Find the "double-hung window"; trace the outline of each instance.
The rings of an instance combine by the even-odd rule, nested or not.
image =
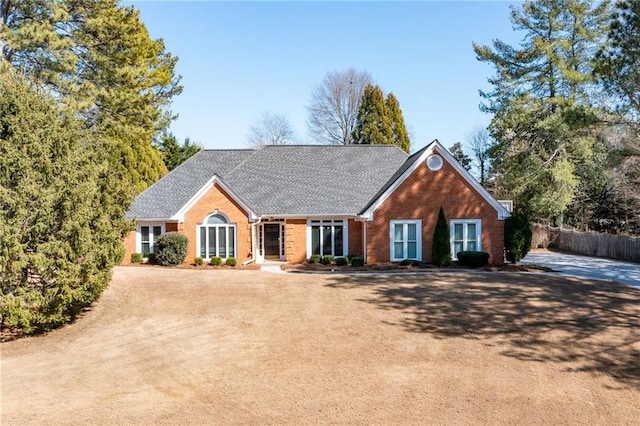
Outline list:
[[[392,220],[390,223],[390,255],[391,261],[401,261],[406,259],[415,260],[422,260],[421,233],[421,220]]]
[[[205,220],[203,224],[199,226],[198,234],[199,256],[203,258],[208,259],[215,256],[223,258],[236,257],[236,226],[233,224],[229,224],[227,218],[221,214],[216,213],[210,216]]]
[[[162,226],[140,226],[139,230],[140,238],[140,251],[145,258],[150,254],[155,253],[155,243],[162,234]]]
[[[481,219],[454,219],[450,221],[450,231],[452,255],[453,260],[457,260],[457,253],[464,251],[481,251]]]
[[[319,256],[331,255],[337,257],[345,256],[347,253],[347,226],[344,220],[316,220],[308,222],[308,230],[310,238],[310,246],[308,246],[308,251],[309,257],[312,255],[321,255]]]

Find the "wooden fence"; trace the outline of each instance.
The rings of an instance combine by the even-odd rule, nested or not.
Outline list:
[[[640,237],[633,237],[593,232],[581,232],[569,229],[556,228],[544,225],[534,224],[532,246],[533,248],[544,247],[554,247],[574,253],[596,256],[607,257],[616,259],[636,262],[640,262]]]

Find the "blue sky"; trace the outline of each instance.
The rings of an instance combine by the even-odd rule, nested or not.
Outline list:
[[[177,71],[182,77],[183,93],[173,100],[172,111],[180,116],[172,125],[172,131],[181,140],[187,137],[207,148],[246,148],[249,128],[266,111],[282,115],[288,119],[302,143],[312,143],[307,130],[307,109],[313,88],[320,83],[327,72],[351,68],[368,71],[385,92],[393,92],[399,101],[408,128],[412,137],[412,151],[419,149],[436,138],[447,147],[466,138],[476,127],[487,125],[491,117],[479,111],[479,89],[490,89],[486,80],[494,71],[475,59],[471,43],[489,44],[495,38],[515,44],[521,36],[513,32],[509,16],[509,3],[500,1],[384,2],[232,2],[134,1],[152,38],[163,38],[168,51],[179,57]]]

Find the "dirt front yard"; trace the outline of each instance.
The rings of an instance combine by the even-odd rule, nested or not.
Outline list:
[[[320,424],[637,424],[640,420],[640,291],[630,287],[527,274],[498,272],[403,275],[274,274],[261,271],[217,271],[210,269],[168,269],[156,267],[118,267],[111,284],[94,308],[72,325],[42,336],[0,344],[2,424]]]

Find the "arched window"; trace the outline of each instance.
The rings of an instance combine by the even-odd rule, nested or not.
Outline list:
[[[222,214],[216,212],[206,218],[198,228],[199,246],[199,256],[206,259],[216,256],[223,258],[236,257],[236,226],[233,224],[229,224],[227,217]]]

